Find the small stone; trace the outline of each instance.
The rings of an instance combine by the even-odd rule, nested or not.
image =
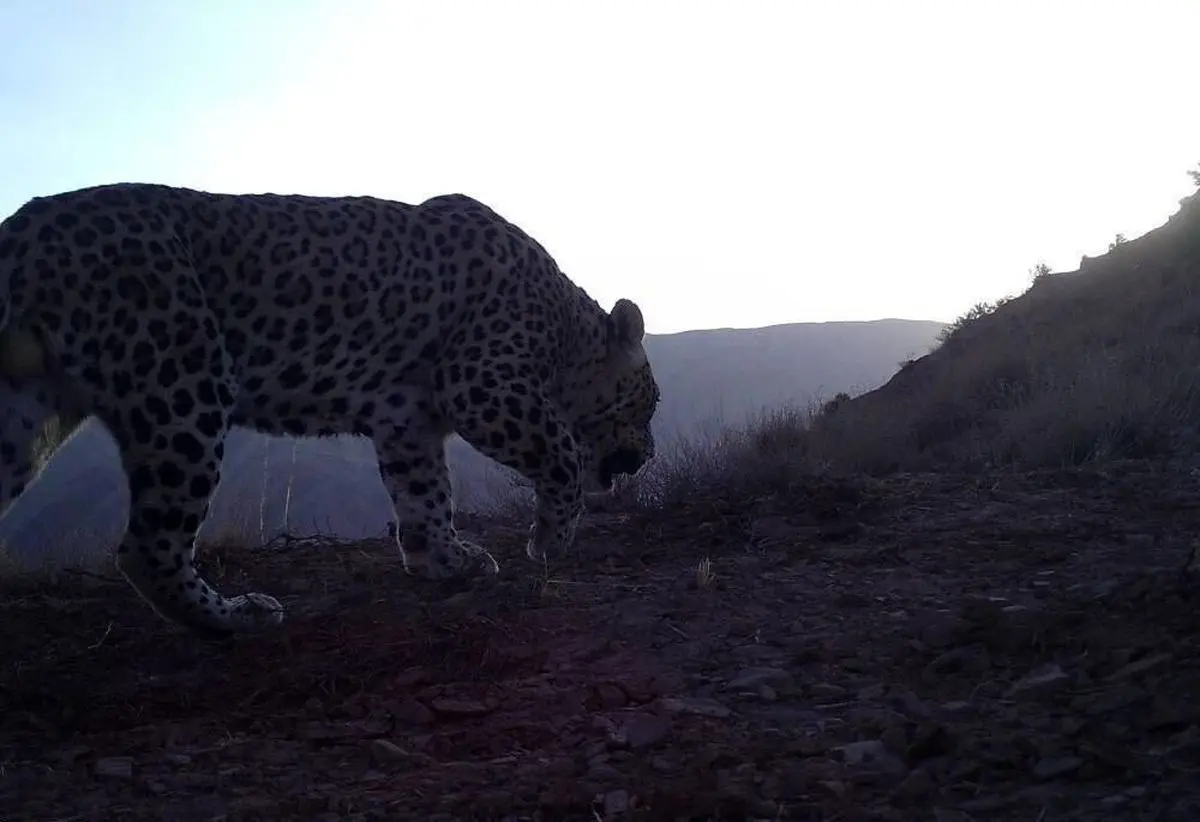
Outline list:
[[[1012,603],[1007,598],[992,596],[971,594],[965,597],[960,607],[960,613],[962,618],[976,623],[993,624],[1000,620],[1002,609]]]
[[[1108,677],[1108,681],[1120,681],[1155,671],[1167,664],[1173,659],[1173,655],[1169,653],[1159,653],[1127,664]]]
[[[669,713],[690,714],[715,718],[727,718],[733,713],[729,708],[715,700],[697,697],[663,697],[659,703],[663,710]]]
[[[1069,683],[1070,677],[1056,664],[1051,663],[1028,674],[1009,688],[1005,695],[1008,698],[1019,696],[1030,698],[1038,698],[1058,692]]]
[[[628,792],[624,790],[616,790],[605,793],[603,800],[603,804],[605,815],[610,817],[617,814],[625,813],[629,810],[630,804],[630,798]]]
[[[494,708],[480,701],[470,700],[462,700],[447,698],[437,698],[432,701],[430,706],[435,713],[451,716],[464,717],[475,717],[491,714]]]
[[[412,755],[398,745],[390,741],[382,739],[377,739],[372,741],[370,748],[371,754],[378,761],[399,761],[410,759]]]
[[[1084,694],[1074,698],[1071,702],[1071,709],[1092,716],[1110,713],[1136,703],[1150,699],[1149,693],[1142,688],[1132,685],[1115,686],[1108,690],[1093,694]]]
[[[726,686],[730,689],[756,692],[763,685],[781,689],[787,689],[794,686],[794,678],[789,672],[776,668],[745,668]]]
[[[898,755],[903,755],[908,745],[907,735],[903,727],[897,725],[889,728],[883,732],[880,740],[891,753]]]
[[[663,739],[668,735],[671,725],[667,718],[652,714],[634,714],[625,724],[625,734],[629,747],[636,749],[647,747],[655,744]]]
[[[669,719],[655,714],[629,711],[612,718],[597,716],[593,723],[604,729],[610,741],[614,745],[636,749],[652,746],[665,738],[669,733],[671,726]]]
[[[952,716],[965,714],[970,712],[974,709],[972,705],[969,701],[956,700],[942,703],[940,707],[942,711]]]
[[[628,704],[628,698],[624,690],[614,683],[601,683],[593,687],[590,701],[590,707],[605,710],[623,707]]]
[[[904,763],[889,751],[881,740],[869,740],[856,742],[834,748],[833,750],[840,752],[847,763],[853,765],[876,765],[886,771],[893,773],[902,773],[906,770]]]
[[[823,682],[818,682],[809,687],[809,692],[814,698],[829,699],[838,699],[846,696],[846,690],[839,686],[831,683]]]
[[[1038,761],[1033,769],[1034,776],[1039,779],[1047,780],[1070,773],[1078,769],[1084,763],[1081,758],[1075,756],[1046,757]]]
[[[415,698],[408,698],[398,704],[392,712],[396,720],[409,724],[423,726],[435,722],[435,717],[432,711]]]
[[[839,780],[821,780],[817,783],[825,788],[836,797],[840,798],[844,797],[846,790],[846,784]]]
[[[920,769],[912,771],[896,788],[895,792],[897,796],[910,800],[921,800],[933,793],[936,787],[932,778],[927,771]]]
[[[175,752],[164,754],[164,761],[176,767],[186,767],[192,763],[192,757],[186,754]]]
[[[986,649],[978,645],[955,647],[941,654],[929,663],[924,670],[924,676],[930,679],[935,679],[943,675],[962,671],[979,672],[987,670],[991,665],[991,658]]]
[[[931,648],[942,649],[954,646],[964,638],[970,629],[970,625],[967,621],[952,613],[930,609],[916,614],[911,621],[913,633],[922,643]]]
[[[898,707],[911,716],[915,716],[924,719],[931,719],[934,715],[931,706],[906,687],[895,684],[889,688],[887,695],[889,702]]]
[[[651,759],[650,764],[655,771],[666,774],[678,772],[682,767],[675,761],[663,756],[659,756]]]
[[[421,666],[413,666],[401,672],[391,679],[391,683],[396,686],[411,687],[426,684],[434,679],[433,672],[428,668]]]
[[[883,697],[887,690],[887,686],[882,683],[875,683],[859,690],[857,697],[860,701],[869,701],[879,699]]]
[[[98,778],[131,779],[133,774],[133,758],[129,756],[117,756],[98,759],[93,766],[93,773]]]
[[[93,751],[90,747],[79,745],[64,750],[59,753],[58,758],[61,763],[66,766],[73,765],[81,757]]]

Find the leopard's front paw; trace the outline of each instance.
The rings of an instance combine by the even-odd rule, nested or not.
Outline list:
[[[548,553],[553,556],[561,555],[574,544],[576,533],[583,510],[582,504],[566,517],[556,517],[539,514],[530,530],[530,535],[526,548],[527,557],[536,561],[544,561]]]
[[[499,565],[489,552],[472,543],[455,539],[439,543],[429,547],[420,539],[410,537],[409,548],[402,543],[402,551],[405,568],[408,573],[418,575],[430,580],[444,580],[469,576],[498,574]]]

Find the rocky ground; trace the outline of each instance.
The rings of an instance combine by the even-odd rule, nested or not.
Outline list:
[[[1029,475],[895,477],[884,481],[815,479],[788,493],[747,503],[711,495],[669,512],[590,515],[582,526],[580,552],[541,569],[523,558],[524,526],[468,522],[465,531],[494,548],[503,572],[492,582],[441,588],[406,576],[387,543],[287,542],[261,549],[209,551],[205,571],[229,593],[256,589],[279,595],[290,611],[278,635],[203,644],[162,624],[120,581],[78,573],[6,582],[0,607],[0,820],[503,819],[1091,820],[1200,819],[1200,682],[1198,580],[1182,573],[1200,518],[1200,480],[1119,464],[1106,469]]]

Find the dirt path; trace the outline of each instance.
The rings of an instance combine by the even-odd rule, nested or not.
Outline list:
[[[472,522],[466,530],[495,549],[504,573],[486,586],[436,589],[405,576],[388,544],[293,543],[262,550],[208,552],[207,570],[230,593],[253,587],[280,596],[289,610],[284,631],[221,645],[201,644],[166,627],[120,582],[66,574],[52,584],[10,581],[0,602],[0,820],[565,819],[1035,820],[1200,818],[1200,671],[1196,582],[1178,574],[1200,520],[1200,483],[1118,465],[1107,475],[1091,472],[973,478],[941,475],[807,484],[798,492],[746,505],[712,497],[669,513],[589,516],[581,530],[580,557],[559,558],[545,575],[522,557],[523,527]]]

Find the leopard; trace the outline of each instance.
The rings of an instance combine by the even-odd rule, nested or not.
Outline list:
[[[634,476],[656,455],[652,422],[661,394],[645,349],[645,323],[638,304],[621,297],[609,312],[563,272],[544,246],[489,206],[465,194],[441,194],[413,204],[371,196],[217,192],[146,182],[118,182],[31,198],[0,223],[0,515],[9,510],[60,447],[88,420],[100,424],[116,444],[130,497],[125,528],[113,556],[122,578],[167,623],[211,640],[269,631],[283,623],[284,607],[268,593],[222,594],[196,568],[196,540],[218,486],[226,436],[235,427],[285,439],[348,435],[370,440],[392,509],[391,527],[404,572],[432,582],[492,578],[501,570],[492,552],[459,534],[446,456],[446,441],[456,434],[486,457],[526,478],[536,495],[524,554],[541,563],[573,546],[587,496],[611,491],[616,478]]]

